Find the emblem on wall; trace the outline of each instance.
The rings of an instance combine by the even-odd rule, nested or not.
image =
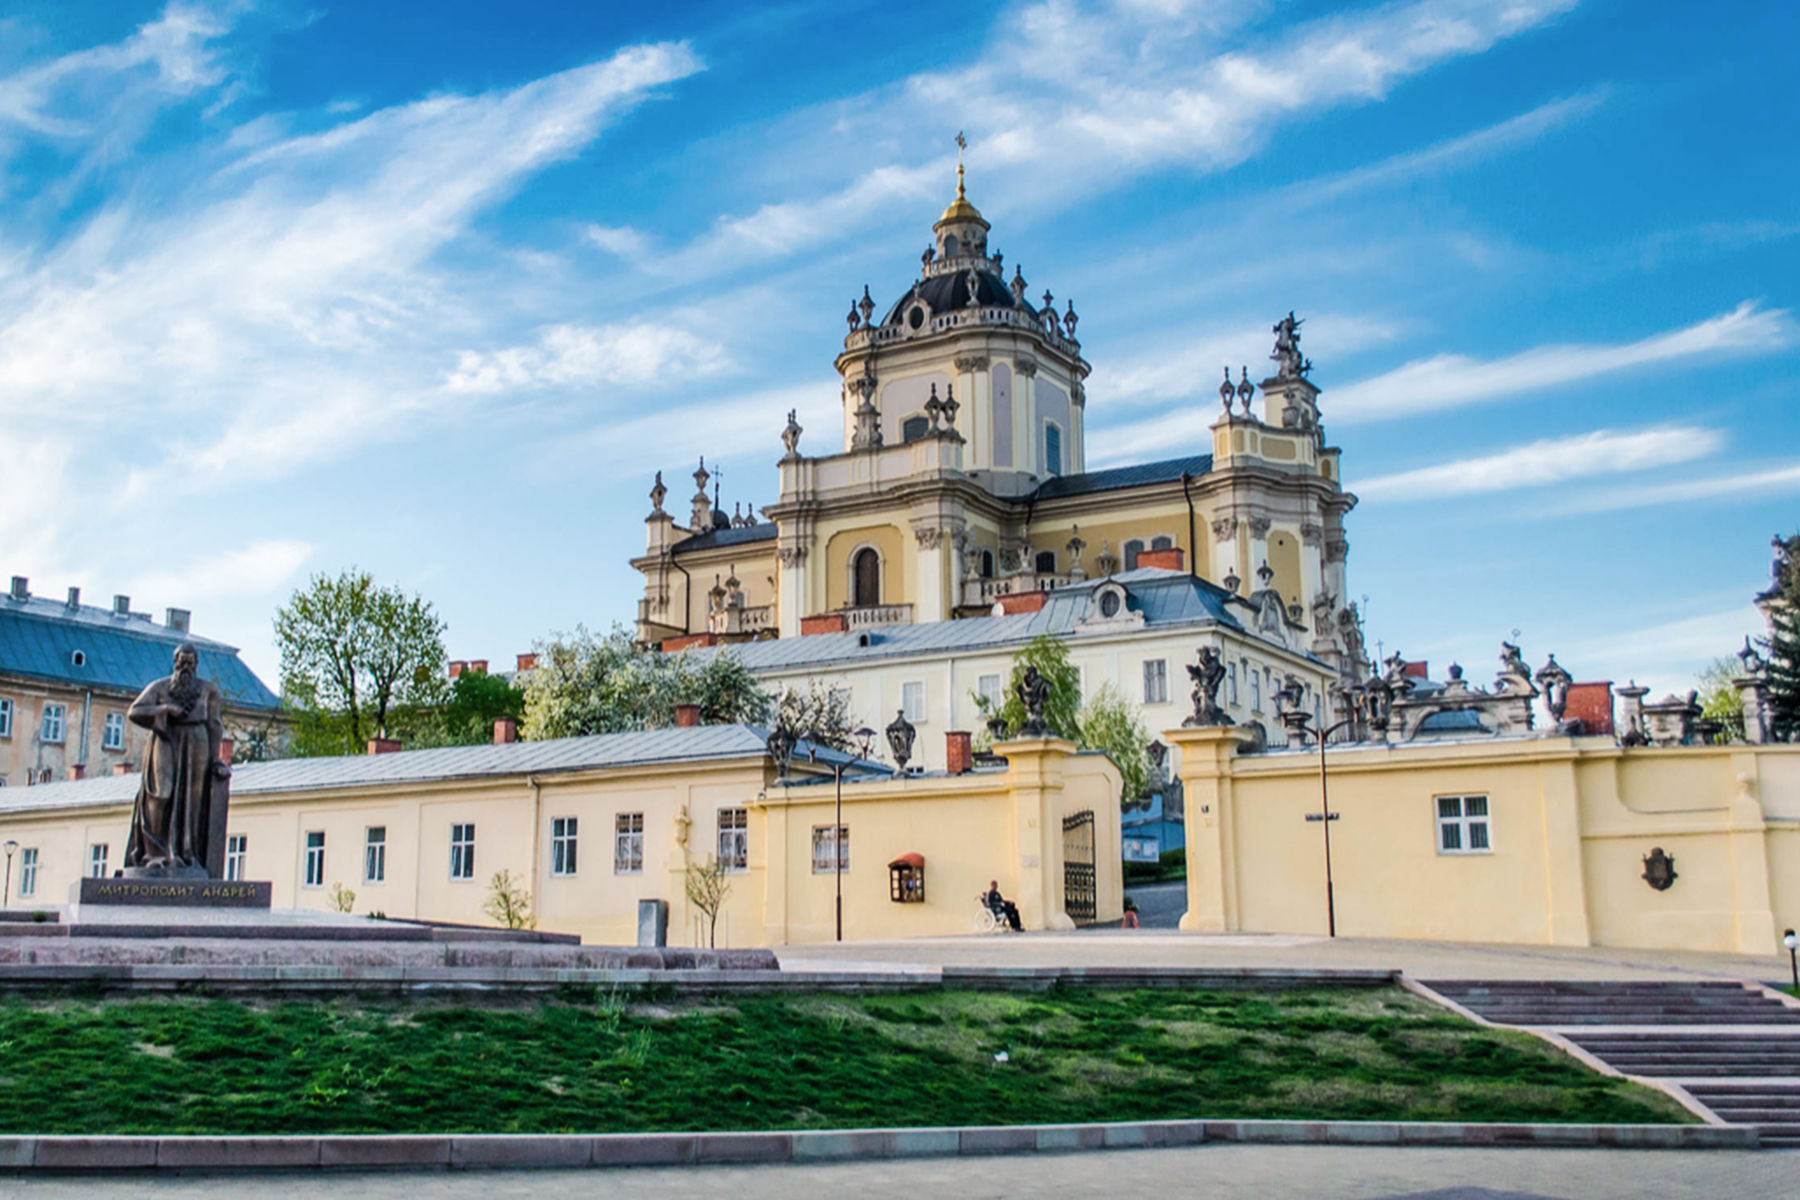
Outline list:
[[[1645,868],[1642,877],[1653,889],[1660,891],[1667,890],[1678,877],[1672,856],[1667,855],[1661,847],[1655,847],[1648,856],[1643,858]]]

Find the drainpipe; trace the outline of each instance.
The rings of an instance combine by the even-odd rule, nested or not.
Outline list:
[[[541,816],[541,783],[537,777],[528,775],[525,781],[532,793],[532,814],[530,864],[530,878],[532,882],[533,912],[532,917],[534,929],[538,920],[542,894],[539,876],[540,864],[540,846],[542,829]]]
[[[84,699],[78,765],[86,766],[88,761],[89,739],[89,728],[91,720],[91,709],[92,693],[91,689],[84,693]]]
[[[1190,488],[1192,477],[1189,473],[1184,471],[1181,476],[1181,482],[1187,507],[1189,540],[1188,555],[1191,577],[1198,580],[1195,511]]]
[[[681,572],[684,577],[684,614],[683,635],[691,634],[691,607],[692,583],[690,573],[678,563],[670,552],[669,557],[669,564],[676,570]]]

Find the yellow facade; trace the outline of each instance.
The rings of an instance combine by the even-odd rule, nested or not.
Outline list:
[[[1343,936],[1610,946],[1761,954],[1776,948],[1780,931],[1800,925],[1800,746],[1620,748],[1610,738],[1544,738],[1329,749],[1327,782],[1337,933]],[[1184,929],[1324,934],[1327,924],[1323,822],[1306,818],[1322,811],[1317,753],[1236,755],[1237,729],[1172,730],[1165,737],[1180,748],[1188,818],[1189,902]],[[1484,798],[1487,848],[1446,853],[1440,843],[1440,798]],[[1677,877],[1665,891],[1646,882],[1647,859],[1657,847],[1673,858]]]
[[[813,830],[833,825],[836,795],[829,776],[787,785],[775,779],[765,755],[726,760],[656,764],[539,775],[509,774],[421,783],[243,793],[232,797],[230,833],[246,839],[242,878],[272,881],[275,906],[328,910],[337,886],[354,892],[353,912],[491,925],[483,910],[494,873],[506,869],[530,891],[539,926],[603,944],[635,943],[640,899],[670,902],[670,944],[706,944],[703,921],[685,899],[685,869],[719,854],[721,811],[744,811],[746,867],[734,875],[717,927],[719,945],[750,946],[829,940],[835,935],[835,874],[814,868]],[[843,879],[845,937],[872,939],[969,933],[977,916],[976,895],[997,879],[1029,929],[1066,928],[1062,818],[1077,813],[1093,813],[1096,920],[1117,922],[1122,912],[1118,773],[1109,760],[1052,738],[1006,743],[1007,768],[844,784],[842,799],[850,858]],[[98,845],[108,847],[107,873],[119,866],[130,815],[128,803],[70,804],[67,798],[104,781],[59,786],[57,807],[33,811],[20,799],[0,816],[0,836],[37,853],[31,892],[20,896],[21,866],[15,855],[12,905],[65,903]],[[899,904],[890,897],[888,863],[906,852],[925,857],[925,900]],[[473,862],[467,878],[451,878],[453,829],[473,825]],[[616,837],[621,816],[641,815],[641,858],[622,861]],[[575,870],[559,875],[555,833],[569,817],[576,820]],[[308,834],[323,834],[323,871],[307,883]],[[380,879],[369,877],[370,829],[383,831]]]

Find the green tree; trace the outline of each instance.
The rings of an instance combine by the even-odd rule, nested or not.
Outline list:
[[[1111,757],[1121,774],[1121,804],[1128,805],[1139,803],[1148,782],[1149,767],[1146,750],[1151,738],[1137,710],[1108,682],[1083,707],[1079,715],[1079,743],[1085,748],[1104,751]]]
[[[857,722],[850,708],[847,694],[816,679],[809,680],[808,690],[802,692],[792,687],[784,687],[775,703],[775,721],[819,744],[841,751],[851,750]]]
[[[437,703],[442,696],[445,653],[443,642],[444,625],[429,602],[395,588],[381,588],[368,573],[351,569],[334,578],[318,575],[292,596],[275,617],[275,638],[280,653],[283,699],[296,714],[295,754],[358,754],[371,736],[385,736],[396,717]]]
[[[1009,737],[1025,724],[1026,710],[1017,693],[1027,668],[1035,666],[1051,687],[1044,711],[1044,721],[1057,736],[1080,741],[1080,671],[1070,662],[1065,642],[1045,633],[1035,638],[1015,655],[1008,686],[996,713],[1005,722]],[[974,699],[985,720],[996,715],[994,706],[988,697],[975,695]]]
[[[737,656],[727,651],[704,655],[685,653],[670,655],[637,646],[623,629],[616,627],[605,638],[597,638],[581,627],[571,636],[558,635],[537,644],[537,664],[525,689],[523,736],[535,740],[673,726],[677,705],[698,704],[704,723],[767,723],[775,706],[754,675]]]
[[[507,868],[491,876],[488,896],[483,907],[484,912],[505,928],[512,930],[526,929],[532,926],[531,897],[522,880],[515,879]]]
[[[1770,635],[1762,641],[1767,654],[1767,680],[1772,734],[1777,741],[1800,741],[1800,532],[1792,537],[1776,540],[1777,552],[1773,568],[1774,582],[1770,590],[1758,598],[1770,621]]]
[[[1742,740],[1745,733],[1743,702],[1742,694],[1732,681],[1743,671],[1741,665],[1735,657],[1722,657],[1712,660],[1697,676],[1699,697],[1704,717],[1722,722],[1724,736],[1734,740]]]
[[[482,671],[464,671],[451,682],[448,699],[440,713],[446,744],[471,745],[486,744],[492,740],[494,724],[500,719],[523,720],[525,692],[508,679]]]
[[[704,864],[690,863],[684,870],[684,890],[689,903],[707,920],[708,947],[716,946],[716,927],[719,913],[730,891],[731,881],[726,864],[710,856]]]

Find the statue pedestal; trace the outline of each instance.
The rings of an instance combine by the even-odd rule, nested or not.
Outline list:
[[[212,879],[86,877],[81,879],[77,900],[80,905],[115,905],[270,909],[272,897],[272,883],[268,881],[231,881]]]

